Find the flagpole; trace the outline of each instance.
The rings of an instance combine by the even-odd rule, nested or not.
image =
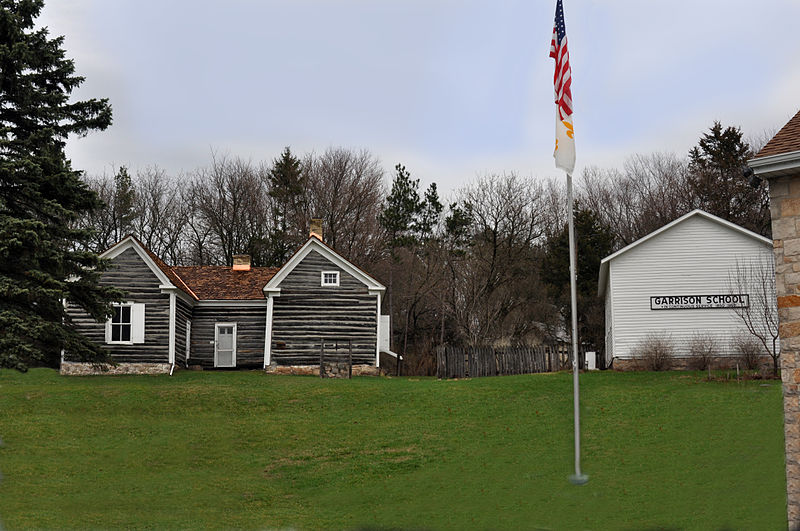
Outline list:
[[[567,178],[568,212],[568,219],[570,272],[571,315],[572,329],[573,375],[574,436],[574,447],[575,473],[569,477],[570,482],[577,485],[582,485],[588,483],[588,476],[581,473],[580,458],[580,424],[579,391],[578,334],[577,303],[577,295],[576,278],[577,274],[576,261],[576,248],[574,231],[573,196],[572,176],[571,172],[566,172]]]

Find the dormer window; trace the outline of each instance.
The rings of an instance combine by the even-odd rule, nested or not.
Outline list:
[[[321,286],[326,287],[339,287],[339,271],[323,271],[321,274]]]

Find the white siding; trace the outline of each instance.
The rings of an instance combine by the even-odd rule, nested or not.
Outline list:
[[[732,309],[704,309],[650,310],[650,297],[668,295],[707,295],[728,293],[728,274],[738,260],[750,260],[762,254],[769,258],[772,254],[772,247],[754,238],[701,216],[692,216],[650,239],[611,260],[609,264],[609,283],[606,309],[610,316],[611,339],[606,342],[615,358],[637,357],[636,346],[649,332],[668,334],[672,339],[679,357],[688,354],[687,344],[694,332],[708,332],[714,335],[726,354],[733,355],[730,345],[733,338],[746,330]]]
[[[608,281],[609,285],[606,290],[605,297],[605,367],[608,367],[612,360],[614,353],[613,300],[611,296],[612,291],[610,285],[611,280],[609,276]]]

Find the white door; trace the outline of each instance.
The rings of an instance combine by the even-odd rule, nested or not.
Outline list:
[[[215,367],[236,367],[236,324],[222,323],[216,323],[215,346]]]

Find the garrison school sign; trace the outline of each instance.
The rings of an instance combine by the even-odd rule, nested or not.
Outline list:
[[[650,304],[651,310],[697,309],[718,309],[745,308],[749,307],[749,294],[716,294],[714,295],[690,295],[668,296],[654,296],[650,297]]]

